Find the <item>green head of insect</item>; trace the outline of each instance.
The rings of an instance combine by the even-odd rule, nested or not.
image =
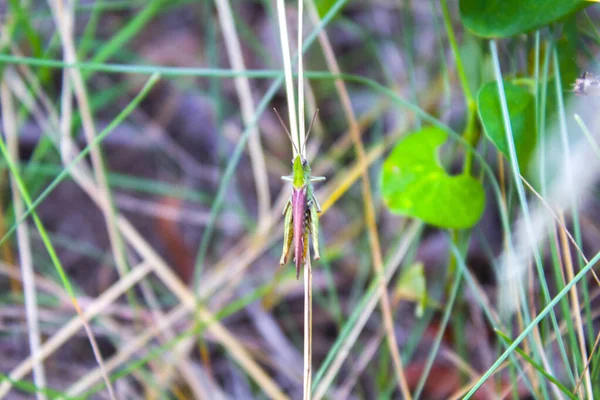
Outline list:
[[[310,178],[311,170],[309,165],[306,159],[305,159],[300,155],[296,155],[293,161],[293,184],[295,188],[300,188],[306,184]]]
[[[305,157],[306,151],[305,145],[309,135],[310,135],[311,129],[318,112],[318,108],[315,112],[310,123],[307,134],[301,147],[299,149],[276,109],[274,108],[275,113],[286,133],[290,139],[295,155],[292,161],[292,168],[293,170],[291,178],[293,184],[295,188],[299,189],[311,182],[311,169]]]

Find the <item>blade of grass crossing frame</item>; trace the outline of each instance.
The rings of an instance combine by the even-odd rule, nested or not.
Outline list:
[[[564,296],[568,294],[572,287],[578,283],[594,266],[600,259],[600,251],[594,255],[594,256],[575,276],[572,280],[567,283],[559,292],[542,310],[533,320],[518,336],[512,343],[496,360],[493,364],[474,385],[469,392],[465,395],[464,399],[470,399],[476,391],[480,388],[524,339],[529,335],[530,335],[533,329],[544,317],[550,313],[556,305]]]
[[[125,27],[119,30],[117,34],[113,37],[99,49],[92,59],[93,63],[101,63],[109,58],[125,46],[135,35],[139,33],[150,20],[150,19],[154,17],[166,0],[155,0],[150,3],[142,10],[134,14],[134,18],[129,21]],[[88,80],[90,73],[88,72],[82,72],[84,80]]]
[[[532,227],[528,203],[526,198],[523,184],[519,177],[520,171],[517,161],[516,149],[514,143],[503,85],[502,77],[496,43],[494,40],[490,40],[490,47],[496,81],[497,82],[501,108],[505,126],[506,140],[508,145],[510,157],[510,164],[513,174],[526,231],[533,256],[539,280],[541,285],[544,302],[549,302],[551,298],[548,285],[543,269],[543,265]],[[560,329],[553,308],[550,312],[552,325],[557,337],[559,346],[563,360],[566,366],[570,366],[569,359],[560,333]]]
[[[419,399],[426,382],[440,346],[449,321],[451,316],[454,304],[457,298],[462,279],[463,272],[463,268],[455,268],[452,286],[449,292],[449,296],[440,326],[433,345],[426,362],[425,367],[413,396],[414,400],[418,400]]]
[[[577,400],[577,397],[566,388],[562,383],[552,376],[546,372],[543,366],[537,363],[519,347],[515,347],[515,351],[526,361],[545,377],[560,389],[563,394],[574,400]],[[509,345],[513,343],[511,339],[498,329],[495,329],[496,333],[500,336],[503,341]]]

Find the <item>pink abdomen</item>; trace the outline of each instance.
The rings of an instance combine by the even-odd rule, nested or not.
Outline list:
[[[297,275],[298,276],[304,260],[304,237],[306,205],[306,186],[299,189],[293,188],[292,191],[292,212],[293,226],[294,242],[295,260]]]

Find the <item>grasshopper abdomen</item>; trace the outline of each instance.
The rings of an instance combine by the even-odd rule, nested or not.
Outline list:
[[[293,187],[292,191],[292,215],[293,225],[294,245],[295,259],[297,278],[299,277],[299,272],[306,255],[306,250],[308,239],[308,231],[306,222],[307,202],[307,190],[306,185],[298,189]]]

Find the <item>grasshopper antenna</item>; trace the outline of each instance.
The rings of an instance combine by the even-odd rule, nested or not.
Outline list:
[[[304,144],[302,151],[304,152],[306,148],[306,144],[308,140],[309,136],[311,132],[312,127],[317,115],[318,115],[319,111],[319,109],[317,108],[314,113],[310,123],[309,126],[305,140],[303,146]]]
[[[301,154],[295,144],[290,133],[282,119],[276,108],[273,108],[274,111],[280,123],[284,129],[291,142],[291,143],[297,154],[301,155]]]

